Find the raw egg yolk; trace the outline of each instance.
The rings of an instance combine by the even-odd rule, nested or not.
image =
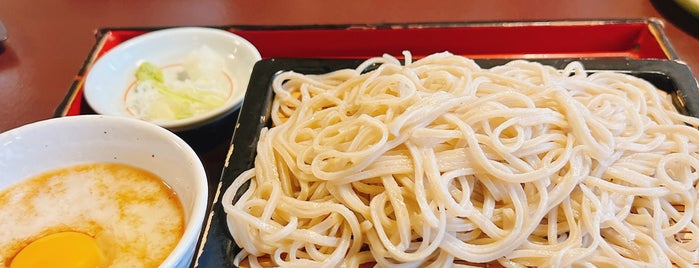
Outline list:
[[[31,243],[25,247],[13,258],[10,268],[41,267],[52,267],[59,268],[68,267],[77,268],[88,267],[92,268],[104,266],[105,258],[98,246],[94,238],[85,234],[77,232],[61,232],[45,236]]]

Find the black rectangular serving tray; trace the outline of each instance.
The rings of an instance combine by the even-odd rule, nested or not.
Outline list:
[[[270,125],[270,112],[273,95],[271,88],[272,81],[277,74],[284,71],[292,71],[305,74],[321,74],[345,68],[355,68],[365,59],[309,59],[287,58],[272,58],[260,61],[255,65],[243,104],[239,112],[230,147],[216,192],[212,210],[206,220],[199,247],[192,265],[196,267],[236,267],[232,260],[240,250],[227,229],[226,216],[221,204],[221,196],[239,174],[253,167],[259,133],[262,128]],[[526,59],[561,69],[573,61],[580,61],[588,72],[603,71],[615,71],[630,74],[645,79],[657,87],[671,94],[674,103],[680,112],[699,118],[699,90],[696,79],[687,65],[678,61],[647,59],[640,60],[624,59]],[[477,59],[476,61],[483,69],[504,64],[513,59]],[[243,192],[239,192],[235,195],[237,200]]]

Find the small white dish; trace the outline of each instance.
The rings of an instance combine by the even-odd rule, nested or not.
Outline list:
[[[202,227],[208,203],[208,183],[203,165],[192,148],[174,133],[156,125],[140,120],[122,117],[98,115],[79,115],[45,120],[19,127],[0,134],[0,191],[23,180],[30,178],[47,171],[85,163],[105,162],[120,163],[142,168],[159,176],[175,191],[181,202],[184,210],[185,230],[178,244],[160,267],[189,267]]]
[[[199,127],[222,117],[232,112],[239,107],[243,100],[254,64],[261,59],[259,51],[247,40],[230,32],[220,29],[201,27],[179,27],[154,31],[135,37],[120,44],[101,56],[88,71],[84,86],[84,96],[88,104],[99,114],[131,117],[135,116],[127,110],[125,102],[126,92],[136,80],[135,73],[141,63],[146,61],[158,66],[168,66],[180,64],[183,58],[193,51],[205,46],[209,48],[223,59],[225,72],[230,76],[233,86],[233,91],[223,105],[208,112],[179,120],[157,121],[152,122],[175,132],[187,130]]]

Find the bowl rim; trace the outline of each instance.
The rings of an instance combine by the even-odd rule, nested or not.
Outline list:
[[[100,125],[111,126],[118,125],[131,127],[143,131],[149,132],[170,142],[193,163],[194,173],[199,174],[198,179],[192,186],[191,191],[198,193],[193,199],[192,210],[189,216],[184,218],[186,223],[182,235],[177,243],[160,265],[162,267],[175,267],[182,264],[191,262],[191,253],[195,250],[200,234],[202,230],[203,222],[206,216],[209,196],[208,179],[206,172],[200,159],[194,150],[181,138],[172,132],[164,128],[148,122],[134,118],[108,115],[74,115],[76,116],[57,117],[34,122],[0,133],[0,141],[7,139],[15,139],[25,133],[33,132],[63,124],[83,125],[92,122],[100,121]]]
[[[181,36],[186,38],[193,35],[200,35],[213,36],[230,40],[234,47],[242,48],[250,53],[255,61],[250,67],[251,71],[254,66],[254,63],[262,59],[260,52],[252,43],[243,37],[229,31],[219,28],[199,26],[184,26],[182,27],[171,27],[149,32],[136,36],[121,43],[106,52],[97,58],[87,71],[83,85],[83,94],[86,102],[96,113],[104,115],[111,115],[136,118],[125,114],[114,112],[110,109],[106,109],[102,106],[102,102],[98,101],[96,95],[100,91],[95,91],[93,85],[97,82],[92,69],[106,68],[110,59],[114,58],[132,49],[141,45],[156,41],[161,38],[172,36]],[[243,100],[247,87],[242,87],[242,94],[234,94],[221,106],[207,112],[190,117],[176,120],[158,121],[147,121],[176,132],[193,129],[225,116],[233,112],[239,107]]]

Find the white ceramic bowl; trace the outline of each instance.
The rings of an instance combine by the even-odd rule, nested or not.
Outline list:
[[[116,162],[139,167],[152,172],[160,177],[175,191],[183,205],[185,216],[185,230],[179,242],[161,267],[188,267],[191,261],[204,219],[208,200],[208,185],[204,168],[196,153],[181,139],[170,131],[153,124],[131,118],[97,115],[80,115],[46,120],[26,125],[0,134],[0,190],[43,172],[80,163],[99,162]]]
[[[135,71],[142,62],[147,61],[159,66],[164,66],[181,63],[182,59],[191,52],[206,46],[210,48],[224,60],[224,70],[230,75],[233,82],[233,92],[224,105],[209,112],[184,119],[154,122],[173,131],[182,131],[199,127],[224,116],[238,108],[243,100],[254,64],[261,59],[259,51],[246,39],[227,31],[213,28],[199,27],[179,27],[150,32],[130,39],[120,44],[101,56],[89,70],[84,85],[84,95],[89,105],[99,114],[122,116],[132,116],[127,110],[124,101],[125,94],[130,85],[135,81]]]

